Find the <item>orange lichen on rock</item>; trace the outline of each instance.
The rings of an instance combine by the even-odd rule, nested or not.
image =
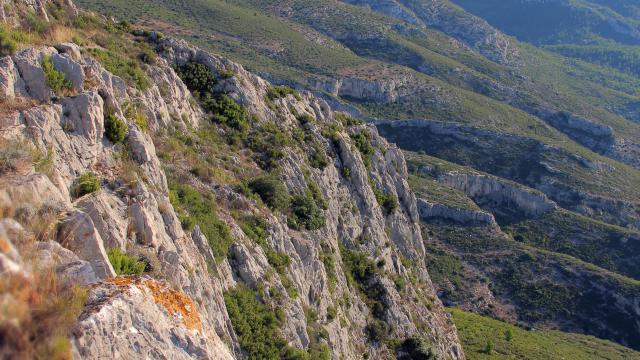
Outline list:
[[[145,279],[135,276],[124,276],[114,278],[106,279],[105,282],[112,283],[118,286],[124,286],[135,285],[142,290],[148,289],[151,293],[156,304],[162,305],[172,316],[179,313],[186,328],[190,329],[194,329],[201,333],[202,329],[202,323],[198,312],[192,299],[187,295],[181,292],[172,289],[156,281],[149,279]]]
[[[3,253],[7,253],[10,251],[10,247],[8,241],[3,238],[0,238],[0,252]]]

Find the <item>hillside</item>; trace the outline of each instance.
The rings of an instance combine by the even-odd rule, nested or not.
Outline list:
[[[134,30],[127,24],[80,12],[71,5],[46,2],[36,9],[19,2],[5,16],[2,35],[7,44],[0,68],[3,110],[0,149],[0,290],[6,307],[20,310],[0,314],[0,354],[13,358],[188,358],[347,359],[401,357],[407,354],[450,359],[465,359],[453,324],[436,295],[424,265],[425,255],[414,196],[406,181],[408,176],[402,152],[377,134],[376,128],[337,111],[310,93],[273,85],[234,62],[158,33]]]
[[[194,0],[78,0],[79,10],[71,1],[9,1],[0,11],[0,294],[16,312],[0,315],[0,354],[18,358],[91,358],[404,359],[527,358],[635,358],[640,347],[640,159],[640,79],[628,65],[598,51],[606,46],[634,53],[635,4],[595,0],[530,2],[531,24],[545,26],[541,14],[551,8],[575,20],[562,31],[536,33],[489,15],[498,10],[502,17],[520,10],[519,1],[489,2],[401,0]],[[495,342],[491,354],[484,354],[489,339]],[[509,329],[513,342],[499,337]]]
[[[509,324],[456,309],[451,309],[454,320],[459,330],[462,343],[468,359],[534,359],[538,360],[549,359],[573,359],[577,360],[596,359],[639,359],[640,354],[629,350],[613,343],[582,335],[565,333],[554,331],[529,331]]]

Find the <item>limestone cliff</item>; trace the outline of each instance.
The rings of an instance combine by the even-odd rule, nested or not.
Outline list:
[[[278,317],[277,335],[290,350],[307,359],[315,349],[336,359],[381,358],[418,351],[410,346],[418,341],[422,350],[440,358],[464,359],[454,325],[436,295],[425,267],[425,250],[418,220],[417,202],[407,183],[407,171],[402,152],[381,138],[374,128],[333,113],[328,104],[308,93],[273,94],[275,88],[238,64],[158,34],[141,32],[134,36],[116,29],[111,32],[128,50],[142,45],[154,51],[141,62],[132,57],[129,71],[117,76],[114,62],[104,61],[116,51],[98,43],[80,46],[72,43],[29,45],[0,61],[3,109],[0,131],[4,152],[15,156],[4,161],[0,177],[0,204],[3,216],[16,218],[15,226],[37,242],[23,246],[18,237],[6,235],[30,259],[34,248],[43,249],[50,268],[71,283],[89,287],[86,304],[71,334],[72,351],[77,358],[117,357],[132,358],[244,358],[250,352],[246,332],[238,326],[238,315],[229,311],[235,289],[250,289],[259,308],[272,309]],[[156,148],[182,141],[198,157],[192,136],[206,133],[209,139],[228,137],[233,131],[200,107],[208,100],[196,101],[176,70],[192,64],[203,65],[216,84],[211,91],[248,114],[248,131],[256,137],[277,133],[280,138],[303,137],[302,146],[286,141],[269,166],[279,170],[270,172],[303,210],[277,210],[241,186],[244,180],[228,174],[265,174],[262,155],[249,140],[240,140],[233,152],[204,154],[209,161],[232,161],[232,170],[217,169],[229,176],[203,178],[198,170],[176,160],[185,153],[159,154]],[[178,206],[180,194],[175,185],[197,190],[192,196],[213,201],[202,216],[215,216],[217,233],[186,223],[188,210]],[[11,268],[28,273],[36,270],[37,259],[18,264],[16,252],[3,250],[0,269]],[[143,264],[143,276],[115,277],[124,270],[116,260],[124,255]],[[245,225],[248,218],[259,220],[262,232],[257,241]],[[32,219],[43,223],[45,213],[53,231],[37,232]],[[222,257],[216,249],[222,239],[231,239]],[[314,225],[304,225],[307,208],[313,209]],[[63,77],[62,92],[51,79]],[[110,30],[110,20],[94,20]],[[20,16],[16,14],[3,14],[3,20]],[[44,14],[50,3],[40,4]]]

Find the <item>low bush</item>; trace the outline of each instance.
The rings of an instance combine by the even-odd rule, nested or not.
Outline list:
[[[264,219],[256,216],[245,216],[240,219],[240,226],[244,233],[252,240],[261,246],[266,247],[267,245],[266,241],[268,224]]]
[[[77,197],[78,197],[95,192],[99,190],[101,186],[100,181],[96,175],[92,172],[88,172],[83,174],[76,180],[73,193]]]
[[[122,142],[125,138],[127,129],[127,125],[116,115],[111,113],[105,117],[104,126],[105,130],[104,134],[114,144]]]
[[[273,210],[281,210],[287,208],[291,202],[291,198],[287,191],[287,190],[283,183],[276,176],[266,175],[251,180],[248,185],[251,190],[258,194],[264,203]]]
[[[177,184],[170,182],[170,201],[176,210],[178,216],[184,229],[190,231],[197,225],[206,237],[214,255],[217,260],[224,259],[228,254],[229,249],[234,240],[227,225],[217,217],[215,201],[211,195],[205,197],[194,188],[188,185]]]
[[[234,329],[238,337],[239,343],[249,359],[310,359],[305,351],[296,349],[288,345],[287,341],[280,335],[279,328],[282,324],[282,319],[278,317],[275,311],[261,301],[255,291],[242,284],[224,294],[225,304]]]
[[[61,72],[55,69],[51,56],[45,56],[42,61],[41,65],[44,72],[47,84],[56,95],[60,95],[72,91],[73,85],[70,81],[66,79],[65,75]]]
[[[396,351],[398,355],[397,358],[399,360],[435,360],[436,357],[428,341],[423,338],[419,337],[413,337],[405,340],[397,347]]]
[[[255,154],[255,160],[264,170],[272,170],[278,166],[278,161],[285,157],[284,148],[292,145],[293,142],[290,136],[276,125],[272,123],[265,123],[256,130],[251,132],[247,140],[247,145]]]
[[[275,269],[278,274],[283,275],[285,274],[286,269],[290,264],[290,260],[289,256],[284,253],[277,252],[267,248],[266,253],[267,259],[270,265]]]
[[[286,97],[291,94],[295,99],[299,101],[302,99],[299,93],[295,90],[288,86],[270,86],[267,91],[267,97],[269,100],[273,100]]]
[[[135,58],[131,58],[124,54],[113,52],[115,51],[92,48],[93,49],[89,49],[90,54],[100,62],[104,68],[121,78],[131,85],[142,91],[146,90],[150,87],[151,83],[149,79],[144,72]]]
[[[363,124],[364,123],[360,120],[352,117],[352,116],[339,112],[335,112],[334,115],[335,119],[339,121],[345,126],[354,126]]]
[[[365,255],[359,252],[353,251],[341,246],[340,249],[343,262],[346,272],[345,274],[349,285],[357,288],[364,297],[364,301],[370,309],[374,317],[378,319],[382,319],[386,308],[385,302],[383,300],[386,291],[374,277],[381,271],[372,260]]]
[[[203,97],[209,94],[214,94],[214,87],[217,82],[215,77],[206,65],[201,64],[194,62],[188,62],[176,69],[179,76],[194,95]]]
[[[321,228],[325,225],[325,219],[321,209],[316,201],[310,191],[306,191],[302,194],[295,195],[292,199],[291,204],[291,212],[288,218],[288,224],[291,228],[296,229],[317,230]]]
[[[387,337],[390,331],[389,326],[386,322],[378,319],[375,319],[366,326],[365,331],[369,340],[372,342],[380,342],[384,341]]]
[[[249,123],[246,111],[233,99],[225,94],[218,94],[214,96],[207,96],[202,99],[202,102],[204,109],[212,114],[212,121],[219,124],[228,126],[233,129],[240,132],[244,132],[248,129]]]
[[[72,286],[66,281],[59,281],[54,271],[37,271],[28,279],[19,274],[6,273],[0,276],[0,294],[3,294],[3,311],[0,317],[0,352],[4,359],[73,359],[72,346],[69,340],[72,329],[83,309],[87,296],[87,291],[79,286]]]
[[[309,162],[312,167],[322,170],[324,170],[329,163],[328,159],[322,147],[318,142],[314,142],[312,146],[312,152],[309,158]]]
[[[113,248],[108,250],[107,254],[109,260],[115,271],[117,275],[128,275],[141,274],[145,271],[146,263],[141,261],[136,257],[128,255],[124,253],[118,248]]]
[[[23,172],[30,168],[34,164],[35,151],[35,147],[27,141],[13,139],[11,140],[7,140],[0,142],[0,175],[12,172]]]
[[[399,206],[398,200],[396,196],[390,192],[386,192],[379,188],[375,182],[371,179],[369,179],[370,185],[378,203],[384,210],[385,214],[389,215],[396,211]]]
[[[19,29],[9,27],[9,26],[4,24],[0,24],[0,56],[13,55],[17,50],[20,44],[28,43],[32,41],[30,34],[23,31]]]
[[[350,135],[360,153],[367,158],[375,153],[375,148],[373,147],[369,133],[365,131],[360,131],[362,132]]]

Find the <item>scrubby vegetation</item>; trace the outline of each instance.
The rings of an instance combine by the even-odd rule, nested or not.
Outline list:
[[[15,28],[12,28],[5,24],[0,24],[0,56],[13,55],[21,44],[28,43],[31,41],[31,35],[23,30]]]
[[[115,271],[117,275],[127,275],[142,274],[145,270],[146,266],[146,262],[139,261],[137,257],[128,255],[129,254],[124,253],[118,248],[112,248],[107,251],[108,258]]]
[[[345,272],[349,286],[358,290],[371,312],[374,318],[368,325],[366,329],[368,336],[371,341],[379,342],[386,339],[389,329],[387,324],[383,321],[386,308],[383,298],[386,294],[386,290],[381,285],[375,277],[381,272],[377,265],[365,255],[356,251],[350,250],[341,245],[340,252]]]
[[[276,177],[271,175],[265,175],[251,180],[248,185],[251,190],[258,194],[264,203],[270,208],[274,210],[281,210],[286,208],[289,206],[291,199],[284,184]]]
[[[193,62],[189,62],[177,68],[178,74],[197,99],[199,99],[202,106],[211,116],[212,121],[219,124],[228,126],[235,132],[229,136],[229,140],[235,141],[239,134],[243,134],[248,128],[249,123],[247,112],[236,101],[227,95],[215,90],[217,80],[211,71],[205,65]]]
[[[73,187],[73,192],[76,197],[78,197],[95,192],[99,190],[101,186],[100,180],[95,173],[91,172],[87,172],[79,176],[76,180]]]
[[[71,92],[73,89],[73,84],[68,80],[66,78],[64,74],[56,69],[53,63],[51,56],[45,56],[42,61],[41,65],[44,72],[47,84],[56,95],[62,95]]]
[[[233,242],[233,238],[227,225],[216,216],[216,204],[211,194],[205,196],[189,185],[171,182],[169,198],[176,211],[184,229],[190,231],[197,225],[206,237],[214,255],[219,260],[225,258],[228,254],[229,248]]]
[[[272,170],[278,167],[278,161],[285,157],[284,147],[289,147],[293,145],[293,141],[288,133],[275,124],[271,123],[265,123],[253,130],[249,135],[246,142],[248,147],[255,153],[254,159],[264,170]]]
[[[467,357],[471,360],[478,359],[497,359],[512,358],[536,360],[567,359],[583,360],[592,359],[627,359],[638,358],[640,354],[634,351],[616,344],[590,336],[555,331],[543,330],[528,331],[522,328],[499,321],[457,309],[450,309]],[[491,352],[487,351],[487,343],[492,343]],[[511,334],[510,338],[505,334]]]
[[[380,189],[373,179],[369,179],[369,183],[379,205],[383,208],[384,212],[388,215],[394,213],[399,206],[397,197],[393,194]]]
[[[112,143],[116,144],[122,142],[125,138],[127,130],[127,126],[125,122],[121,120],[118,116],[112,113],[110,113],[105,116],[104,126],[105,130],[105,135]]]
[[[110,72],[120,77],[131,85],[135,86],[138,90],[145,91],[151,85],[150,81],[140,66],[140,65],[136,59],[126,56],[131,54],[120,53],[112,50],[107,50],[92,48],[88,50],[93,57],[94,57]]]
[[[299,93],[290,87],[286,86],[270,86],[267,91],[267,99],[273,100],[285,97],[291,95],[297,100],[301,100],[302,99]]]
[[[71,330],[84,307],[87,296],[86,290],[82,288],[68,285],[58,279],[53,271],[44,270],[34,273],[33,277],[27,279],[21,275],[8,273],[0,277],[0,294],[3,294],[3,305],[8,311],[3,311],[0,317],[0,352],[6,359],[72,359],[72,346],[69,340]]]
[[[289,226],[295,229],[317,230],[321,228],[325,225],[325,219],[321,208],[309,189],[303,193],[293,196],[291,203],[291,213],[288,219]]]
[[[419,337],[412,337],[402,342],[396,349],[397,355],[398,353],[397,360],[436,360],[436,355],[433,351],[432,347],[426,339]]]
[[[282,315],[278,316],[276,311],[263,302],[255,291],[243,285],[238,285],[237,287],[225,293],[224,297],[227,310],[235,331],[239,338],[240,345],[250,359],[291,359],[308,360],[309,356],[306,351],[292,348],[279,333],[278,329],[282,324]]]
[[[369,168],[371,167],[371,161],[370,157],[375,153],[375,149],[371,143],[371,141],[369,133],[365,131],[362,131],[351,135],[351,137],[362,156],[362,159],[366,167]]]
[[[13,172],[23,172],[28,170],[33,166],[36,171],[47,174],[50,172],[52,164],[52,152],[43,153],[37,149],[33,143],[26,141],[15,139],[8,139],[0,142],[0,175]]]

